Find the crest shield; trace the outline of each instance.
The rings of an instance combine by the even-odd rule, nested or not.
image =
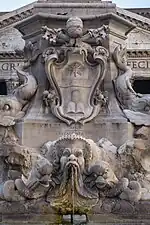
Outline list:
[[[101,90],[101,85],[106,73],[107,61],[109,54],[107,49],[102,46],[102,42],[107,38],[107,26],[103,26],[97,29],[90,29],[83,33],[83,21],[77,17],[72,17],[67,20],[65,29],[52,29],[47,27],[43,27],[44,34],[43,39],[47,42],[49,47],[44,51],[43,55],[45,62],[45,68],[50,85],[50,90],[43,93],[43,98],[46,108],[50,108],[52,113],[61,120],[65,122],[69,125],[72,123],[85,123],[97,116],[103,106],[106,106],[106,99]]]
[[[48,56],[45,64],[46,68],[47,75],[51,85],[53,91],[57,97],[57,101],[55,101],[55,104],[51,104],[51,109],[54,115],[68,124],[80,122],[82,124],[89,121],[95,117],[99,112],[101,108],[101,104],[96,104],[95,100],[96,90],[100,87],[103,80],[105,76],[106,70],[106,63],[108,55],[107,50],[99,45],[96,49],[90,62],[88,59],[88,54],[86,49],[76,48],[65,48],[63,56],[63,61],[61,55],[53,49],[49,50],[53,54],[47,54]]]

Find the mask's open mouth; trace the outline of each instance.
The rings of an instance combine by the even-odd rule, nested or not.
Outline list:
[[[74,168],[78,167],[76,168],[79,168],[79,164],[75,161],[69,161],[68,163],[67,161],[66,168],[69,169],[73,167]]]
[[[76,176],[78,174],[80,170],[79,165],[76,161],[69,161],[69,163],[68,161],[66,165],[66,169],[68,176],[69,179],[73,174],[74,177],[76,173]]]

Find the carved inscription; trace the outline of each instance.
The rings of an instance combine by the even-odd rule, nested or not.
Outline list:
[[[23,65],[23,61],[12,61],[14,62],[6,61],[0,61],[0,78],[3,79],[8,80],[13,78],[16,79],[18,78],[16,68],[17,68]]]
[[[92,138],[93,133],[90,128],[91,127],[84,129],[83,125],[79,124],[74,124],[70,125],[69,129],[67,125],[65,126],[60,123],[44,123],[40,125],[40,129],[37,129],[37,127],[35,127],[35,131],[36,130],[39,132],[34,136],[38,135],[36,136],[41,135],[43,135],[44,129],[45,131],[45,128],[47,133],[51,133],[51,138],[52,136],[55,137],[65,135],[69,135],[75,133],[73,134],[89,137],[87,138]],[[34,128],[34,124],[32,124],[33,130]]]
[[[136,59],[138,60],[135,59],[133,60],[128,60],[127,65],[131,67],[133,69],[149,69],[150,67],[150,58],[149,60],[147,59],[142,59],[140,60]]]
[[[22,66],[22,62],[0,62],[0,71],[4,72],[8,72],[15,71],[15,68],[20,66],[21,64]]]

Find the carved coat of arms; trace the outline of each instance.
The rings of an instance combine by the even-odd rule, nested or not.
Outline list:
[[[45,91],[43,95],[43,99],[46,105],[50,107],[53,114],[61,120],[65,122],[69,125],[72,123],[84,123],[89,121],[98,115],[105,99],[101,91],[101,85],[105,77],[107,64],[108,52],[105,48],[100,45],[100,41],[104,38],[104,30],[107,27],[103,27],[96,30],[88,30],[86,34],[83,35],[83,23],[80,18],[75,17],[68,19],[65,30],[61,29],[53,30],[44,26],[45,33],[43,37],[49,41],[50,48],[46,49],[43,55],[45,62],[45,67],[51,88],[49,91]],[[89,43],[91,40],[95,40],[95,47],[92,48]]]

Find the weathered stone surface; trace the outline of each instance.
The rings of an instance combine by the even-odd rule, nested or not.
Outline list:
[[[142,139],[134,139],[134,145],[137,150],[141,152],[146,150],[147,147],[145,141]]]
[[[1,30],[0,45],[0,52],[15,52],[15,50],[22,51],[24,47],[24,41],[21,37],[21,36],[20,32],[13,28],[9,28],[7,29],[6,29],[2,31]],[[15,36],[15,40],[14,38]]]
[[[117,153],[117,147],[113,145],[110,141],[105,138],[103,138],[99,140],[98,143],[99,147],[102,147],[104,150],[109,152],[109,151],[115,154]]]
[[[135,207],[130,203],[126,201],[121,200],[123,201],[118,201],[113,209],[113,213],[127,214],[125,215],[130,214],[130,215],[134,214],[135,211]]]
[[[149,127],[142,126],[139,130],[138,128],[138,130],[135,134],[136,139],[137,138],[142,138],[140,139],[144,140],[142,139],[147,140],[149,139],[150,129]]]
[[[134,140],[130,140],[128,141],[118,148],[118,151],[117,149],[118,154],[130,153],[128,154],[130,154],[134,147]]]
[[[16,26],[19,31],[15,33],[14,28],[10,30],[5,41],[3,41],[7,29],[2,33],[0,50],[12,51],[8,56],[14,58],[14,65],[5,61],[0,66],[2,74],[6,70],[10,70],[7,74],[7,85],[9,96],[0,96],[0,129],[0,154],[1,158],[0,181],[0,209],[2,223],[19,223],[23,221],[34,224],[61,224],[66,215],[73,215],[77,222],[86,222],[86,215],[90,214],[102,216],[102,214],[117,215],[117,224],[121,221],[118,215],[130,215],[140,216],[141,212],[149,217],[148,209],[150,196],[150,156],[149,152],[150,144],[149,132],[150,118],[150,99],[148,95],[140,95],[132,82],[137,71],[131,69],[127,63],[125,46],[128,32],[135,28],[135,22],[140,28],[142,23],[142,29],[149,29],[150,20],[141,17],[117,8],[111,1],[67,1],[62,2],[49,0],[50,1],[39,1],[27,7],[12,13],[2,15],[0,24],[0,28],[16,23],[18,18],[26,19]],[[143,61],[134,62],[132,58],[132,67],[146,67],[146,72],[150,63]],[[135,57],[139,54],[136,50],[127,52]],[[17,57],[21,69],[15,69]],[[97,219],[90,217],[89,222],[97,223]],[[106,222],[115,223],[111,216]],[[140,57],[149,56],[148,51]],[[16,34],[16,41],[10,39]],[[20,30],[26,43],[21,39]],[[0,53],[0,59],[6,57]],[[145,210],[139,212],[143,205]],[[24,65],[21,61],[25,58]],[[143,80],[147,75],[142,75]],[[10,81],[11,73],[13,81]],[[99,221],[104,222],[103,217]],[[16,70],[19,78],[16,77]]]
[[[130,122],[138,126],[143,126],[141,125],[150,126],[149,117],[149,115],[145,115],[145,114],[140,112],[136,112],[125,109],[124,112],[126,116],[129,120]]]

